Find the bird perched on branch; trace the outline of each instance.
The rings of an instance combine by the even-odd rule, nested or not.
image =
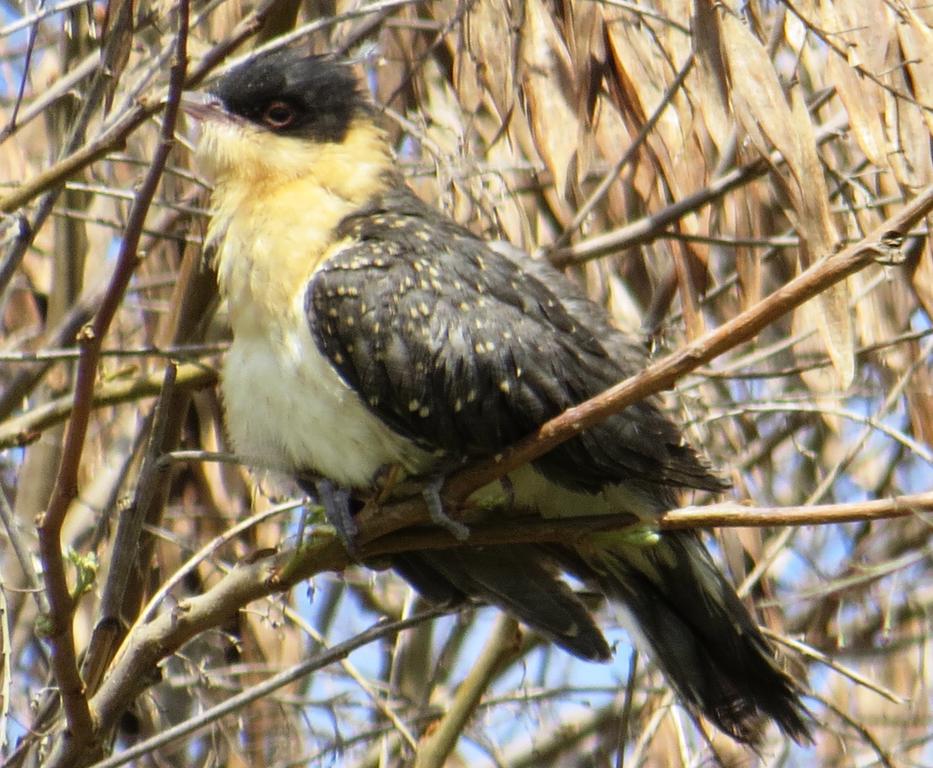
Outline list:
[[[436,520],[464,538],[465,528],[445,516],[437,490],[445,473],[467,461],[493,456],[570,407],[592,397],[645,366],[644,354],[558,273],[502,253],[413,195],[402,179],[386,139],[348,64],[287,51],[259,56],[227,73],[212,90],[212,102],[195,110],[205,120],[197,158],[214,185],[209,233],[221,292],[227,301],[234,338],[222,374],[228,432],[238,453],[301,476],[319,477],[316,489],[336,526],[352,537],[346,492],[368,493],[388,466],[425,480],[425,496]],[[589,660],[606,661],[611,652],[589,609],[560,577],[569,573],[628,609],[655,660],[686,705],[741,742],[757,743],[768,718],[797,741],[809,736],[796,685],[781,670],[760,630],[693,532],[589,534],[561,545],[462,546],[394,555],[392,566],[430,601],[477,599],[496,604],[572,653]],[[678,488],[719,491],[725,488],[653,400],[636,403],[474,495],[474,500],[532,511],[549,518],[630,512],[647,524],[675,505]]]

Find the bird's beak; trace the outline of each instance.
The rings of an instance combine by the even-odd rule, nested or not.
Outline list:
[[[185,113],[200,121],[223,120],[229,120],[230,116],[224,108],[218,98],[209,93],[196,91],[183,93],[180,104]]]

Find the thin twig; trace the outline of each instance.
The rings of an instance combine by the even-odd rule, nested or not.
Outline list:
[[[761,627],[762,633],[777,643],[793,649],[808,659],[816,660],[859,685],[881,696],[894,704],[901,705],[908,704],[908,700],[885,687],[861,675],[852,669],[836,661],[822,652],[805,643],[784,636],[765,627]]]
[[[35,440],[41,432],[67,420],[72,414],[74,406],[73,396],[64,396],[47,402],[28,411],[23,414],[0,423],[0,450],[12,447],[26,445]],[[90,406],[95,409],[138,400],[159,395],[162,383],[162,372],[158,371],[137,378],[116,380],[105,383],[96,389]],[[215,385],[218,379],[217,371],[207,365],[188,363],[178,366],[177,389],[199,389]]]
[[[605,196],[621,173],[651,134],[667,107],[672,103],[674,96],[684,83],[695,62],[695,53],[692,49],[674,79],[668,86],[654,110],[620,158],[604,176],[588,198],[575,214],[572,220],[552,245],[545,249],[545,259],[551,253],[563,248],[593,210]]]
[[[36,571],[30,551],[23,539],[13,510],[2,487],[0,487],[0,515],[6,535],[10,542],[23,573],[28,588],[36,600],[40,614],[48,614],[49,608],[45,594],[42,590],[39,576]]]
[[[100,645],[112,646],[115,637],[120,638],[121,610],[124,604],[125,591],[133,572],[146,567],[140,560],[140,540],[143,530],[143,517],[150,501],[157,474],[165,469],[158,462],[168,416],[166,410],[173,397],[177,368],[170,364],[164,371],[162,389],[149,423],[151,428],[133,499],[121,510],[113,542],[111,562],[100,599],[98,627],[105,628],[100,637],[106,641],[98,643],[96,627],[81,672],[90,693],[94,692],[109,656]]]
[[[0,754],[6,754],[7,738],[9,732],[9,715],[12,704],[13,677],[11,672],[13,663],[13,645],[11,641],[11,623],[5,589],[0,585]]]
[[[265,680],[213,707],[134,746],[105,760],[96,763],[90,768],[116,768],[134,759],[148,754],[159,747],[169,744],[202,728],[316,671],[348,657],[355,650],[378,640],[389,637],[446,613],[446,608],[434,608],[419,613],[409,618],[390,622],[381,620],[366,630],[343,642]]]
[[[834,504],[775,507],[755,507],[729,502],[698,507],[685,507],[668,511],[657,519],[656,526],[659,530],[681,530],[723,527],[759,527],[825,525],[906,517],[933,510],[933,492],[870,501]],[[470,529],[470,544],[477,546],[511,543],[565,542],[599,531],[617,529],[640,522],[631,515],[617,514],[560,518],[543,520],[538,517],[523,517],[492,523],[474,524]],[[430,528],[397,531],[374,540],[362,549],[362,555],[369,556],[427,549],[463,546],[453,535]],[[419,503],[413,502],[405,508],[410,525],[428,523],[427,513],[413,513]],[[361,529],[360,538],[365,540],[369,531]],[[386,512],[393,512],[392,507],[386,507]]]
[[[401,737],[412,750],[417,750],[418,746],[417,740],[390,702],[386,701],[366,678],[347,657],[339,661],[344,670],[369,699],[373,705],[392,725]],[[314,641],[316,649],[328,649],[328,643],[325,636],[319,632],[297,611],[286,605],[284,609],[285,616],[294,623]]]
[[[768,173],[770,165],[761,158],[734,169],[714,180],[704,188],[681,198],[661,210],[613,231],[593,237],[550,254],[549,258],[554,265],[560,268],[581,263],[652,241],[667,233],[670,227],[685,216],[702,208],[711,202],[720,198],[728,192]],[[845,113],[839,113],[822,126],[817,137],[818,144],[827,141],[849,126]],[[770,163],[777,164],[784,162],[779,153],[773,153]]]

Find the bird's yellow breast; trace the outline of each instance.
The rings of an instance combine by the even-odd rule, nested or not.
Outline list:
[[[215,261],[221,292],[228,302],[235,335],[246,326],[271,326],[283,320],[283,309],[306,284],[315,270],[341,244],[335,242],[338,225],[347,215],[360,209],[386,186],[391,164],[382,132],[368,121],[352,126],[343,144],[316,144],[280,136],[238,123],[217,123],[206,126],[199,148],[200,164],[215,183],[208,241],[216,246]]]
[[[247,189],[236,190],[237,204],[228,214],[219,206],[209,236],[218,240],[215,262],[221,294],[227,299],[234,334],[247,332],[258,327],[272,333],[276,324],[295,321],[285,309],[305,286],[313,273],[335,247],[334,230],[337,224],[350,210],[350,204],[342,198],[322,192],[313,181],[298,179],[258,196],[249,194]],[[235,195],[228,191],[227,200]]]
[[[416,472],[428,464],[428,456],[373,415],[322,354],[311,336],[303,298],[309,281],[321,264],[347,244],[336,237],[339,224],[349,214],[359,211],[385,184],[388,156],[376,127],[366,124],[350,132],[344,145],[310,145],[235,124],[215,126],[207,131],[201,143],[202,165],[215,180],[208,242],[215,244],[215,263],[221,295],[226,299],[234,339],[224,365],[222,386],[229,434],[237,453],[252,464],[288,471],[313,471],[351,487],[366,486],[382,466],[396,464]]]

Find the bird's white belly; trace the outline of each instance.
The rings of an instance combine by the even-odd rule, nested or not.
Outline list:
[[[318,349],[302,316],[293,322],[277,323],[274,330],[251,327],[234,331],[234,340],[225,361],[222,384],[228,432],[237,453],[247,463],[286,472],[312,471],[347,487],[367,487],[381,467],[399,464],[412,474],[428,469],[431,456],[386,426],[366,408]]]

